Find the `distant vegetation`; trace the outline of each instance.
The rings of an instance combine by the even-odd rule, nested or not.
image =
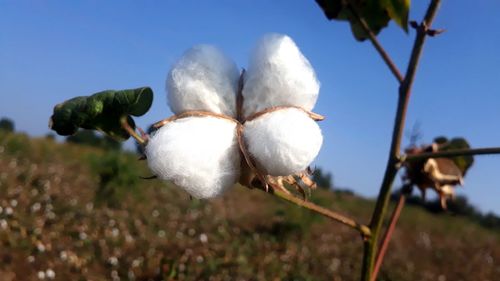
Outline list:
[[[73,135],[67,137],[66,140],[67,142],[85,145],[102,148],[106,149],[117,150],[121,150],[121,142],[119,142],[106,135],[98,135],[92,130],[82,130],[84,129],[78,131]]]
[[[14,121],[10,120],[12,119],[6,118],[5,117],[0,119],[0,130],[2,130],[8,132],[14,132],[15,130],[15,128]]]
[[[190,200],[188,195],[158,180],[141,180],[138,176],[149,176],[145,163],[137,160],[137,155],[122,151],[107,151],[87,145],[77,146],[0,131],[0,246],[0,280],[41,280],[36,277],[55,272],[55,280],[202,280],[332,280],[357,280],[361,247],[347,227],[335,224],[304,209],[276,200],[269,200],[268,194],[249,191],[238,185],[221,198],[213,200]],[[387,257],[379,280],[421,281],[450,280],[496,280],[500,269],[500,232],[477,226],[477,222],[461,216],[438,215],[410,205],[404,210],[391,246],[392,254]],[[335,188],[335,192],[318,187],[309,200],[367,221],[374,202]],[[494,225],[498,218],[493,215],[484,215],[480,224],[487,226],[488,219]]]
[[[480,211],[474,206],[469,203],[468,199],[464,196],[457,196],[454,200],[450,200],[448,204],[448,210],[442,210],[439,199],[431,200],[424,201],[420,196],[409,196],[406,202],[408,204],[420,207],[432,213],[439,214],[449,214],[466,217],[473,220],[477,222],[481,225],[488,228],[500,230],[500,217],[491,212],[485,214]],[[399,196],[399,192],[395,192],[392,196],[393,201],[397,200]]]
[[[318,187],[322,188],[329,189],[333,188],[333,178],[331,173],[329,172],[324,172],[321,167],[316,167],[313,173],[313,181],[315,181]]]

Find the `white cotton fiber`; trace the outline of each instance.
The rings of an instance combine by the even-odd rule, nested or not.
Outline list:
[[[298,109],[290,108],[267,113],[251,121],[247,121],[244,125],[244,138],[248,151],[256,162],[258,168],[265,173],[274,176],[287,176],[304,170],[310,165],[317,155],[321,147],[323,138],[319,126],[305,113]]]
[[[245,74],[243,93],[244,100],[243,113],[245,117],[273,106],[298,106],[310,111],[315,105],[319,91],[320,85],[313,69],[309,62],[303,55],[291,38],[285,35],[275,34],[268,34],[260,40],[251,57],[248,69]]]
[[[212,117],[187,117],[168,123],[157,131],[150,139],[146,147],[146,153],[148,164],[153,173],[162,179],[170,181],[183,189],[196,198],[211,198],[218,195],[235,184],[239,178],[240,164],[239,148],[236,135],[236,124],[229,120]]]
[[[188,50],[174,66],[168,74],[166,83],[168,103],[172,111],[176,114],[186,111],[195,110],[200,110],[209,111],[234,117],[236,116],[236,95],[240,73],[236,65],[217,48],[209,45],[198,45]]]

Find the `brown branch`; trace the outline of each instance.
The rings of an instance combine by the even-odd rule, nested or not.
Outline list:
[[[371,281],[376,281],[378,274],[385,256],[385,254],[388,248],[389,243],[391,239],[397,223],[401,214],[401,212],[405,204],[406,198],[405,194],[401,192],[399,199],[391,217],[389,225],[383,237],[373,270]]]
[[[320,214],[326,217],[341,223],[352,228],[357,230],[361,233],[363,237],[367,239],[371,236],[371,232],[368,226],[358,223],[352,219],[340,214],[317,205],[309,201],[306,201],[293,195],[285,193],[279,190],[271,189],[270,193],[280,198]]]
[[[427,35],[427,29],[430,27],[440,3],[440,0],[432,0],[428,8],[423,21],[417,29],[417,33],[405,77],[399,88],[399,94],[397,110],[395,118],[393,131],[390,151],[386,169],[370,224],[370,228],[372,232],[372,237],[364,243],[364,252],[362,270],[362,280],[367,281],[371,281],[371,279],[378,243],[378,238],[387,209],[389,201],[392,184],[399,168],[399,159],[403,132],[410,95],[416,71],[422,52],[424,42]]]
[[[369,39],[384,61],[400,84],[403,82],[404,78],[396,65],[382,46],[378,39],[364,19],[360,15],[349,1],[347,1],[348,7],[350,11],[356,19],[360,24],[366,33]]]
[[[485,155],[500,154],[500,147],[495,147],[491,148],[467,149],[444,151],[433,152],[431,153],[426,153],[407,155],[402,158],[402,162],[409,162],[417,160],[424,160],[430,158],[441,158],[458,156],[475,155]]]
[[[131,127],[129,123],[128,124],[127,115],[126,117],[125,115],[120,118],[121,127],[126,131],[141,145],[145,145],[146,141],[145,139],[144,139],[136,133],[134,129]]]

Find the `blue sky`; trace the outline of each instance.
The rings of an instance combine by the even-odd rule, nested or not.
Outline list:
[[[55,104],[74,96],[90,94],[101,90],[151,86],[155,92],[155,101],[150,112],[136,121],[144,127],[171,114],[166,104],[164,81],[170,66],[187,49],[195,44],[206,43],[217,45],[242,67],[247,66],[248,56],[256,40],[267,32],[285,33],[293,38],[314,67],[322,86],[315,111],[328,117],[320,123],[326,141],[315,164],[332,172],[336,186],[350,188],[365,196],[377,195],[387,158],[397,95],[397,83],[369,42],[359,43],[354,40],[346,23],[328,22],[313,1],[179,1],[20,1],[0,0],[0,115],[14,119],[17,129],[38,137],[48,133],[47,122]],[[476,1],[444,1],[434,26],[447,29],[446,33],[428,40],[414,86],[408,114],[408,132],[415,123],[419,123],[424,143],[438,135],[466,137],[474,147],[500,146],[500,89],[494,84],[500,80],[500,18],[500,2],[495,0]],[[496,177],[500,171],[500,157],[495,156],[476,157],[476,163],[466,178],[466,185],[457,192],[465,195],[482,210],[500,212],[500,184]],[[404,72],[414,36],[413,32],[407,35],[392,23],[380,35],[379,39]],[[410,19],[421,19],[427,1],[413,1]]]

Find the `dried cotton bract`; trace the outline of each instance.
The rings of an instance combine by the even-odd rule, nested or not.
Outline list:
[[[322,144],[322,135],[319,126],[306,113],[301,110],[292,108],[267,113],[251,121],[245,123],[244,135],[248,150],[255,160],[258,168],[265,173],[274,176],[285,176],[297,173],[306,169],[311,163],[317,155]]]
[[[150,169],[161,179],[168,180],[185,190],[195,198],[211,198],[217,196],[237,182],[239,175],[240,159],[238,145],[235,132],[236,124],[229,120],[213,117],[188,117],[173,121],[160,128],[151,138],[146,147],[146,153]]]
[[[168,103],[173,113],[178,114],[186,111],[201,110],[227,115],[232,117],[236,117],[236,94],[240,73],[234,62],[224,55],[221,51],[214,47],[209,45],[198,45],[187,51],[180,60],[176,63],[168,74],[166,86],[168,94]]]
[[[279,106],[297,106],[309,111],[314,107],[318,96],[320,85],[317,79],[314,71],[307,58],[305,58],[291,38],[285,35],[277,34],[267,34],[258,43],[251,57],[249,66],[245,76],[243,92],[244,101],[243,108],[243,113],[245,117],[270,107]]]

